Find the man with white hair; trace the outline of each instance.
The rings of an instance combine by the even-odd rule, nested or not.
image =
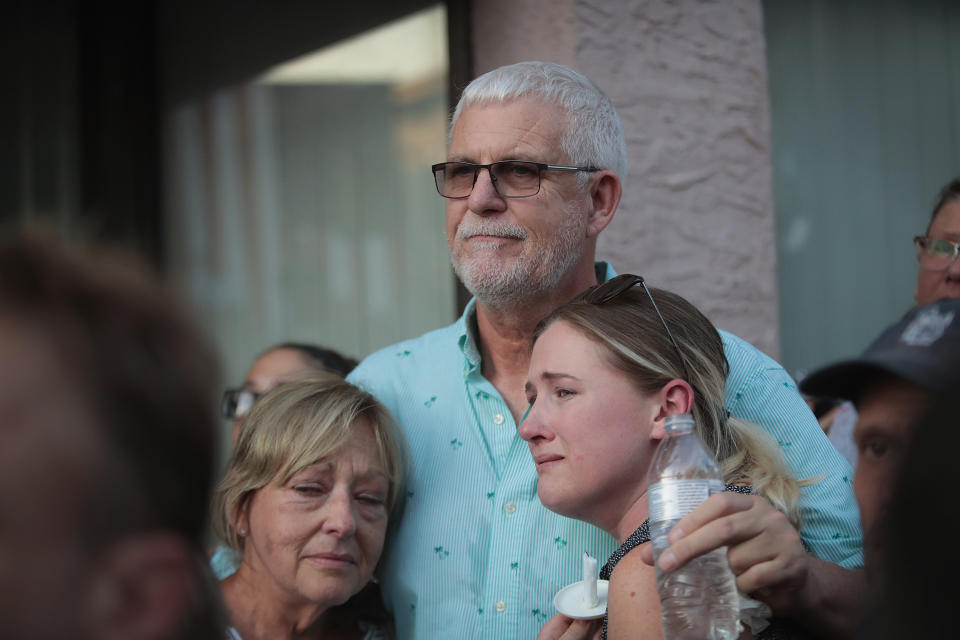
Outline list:
[[[625,137],[613,104],[589,79],[569,68],[550,63],[526,62],[499,68],[474,80],[464,91],[452,119],[447,160],[432,167],[438,192],[446,198],[446,232],[455,272],[474,297],[454,324],[384,349],[366,358],[348,379],[369,388],[397,417],[407,434],[414,457],[405,515],[383,564],[382,586],[401,638],[533,638],[554,613],[553,596],[560,588],[581,578],[583,550],[603,560],[615,549],[615,541],[595,527],[554,514],[537,501],[535,465],[516,428],[528,406],[523,388],[527,376],[532,331],[540,319],[587,288],[615,275],[609,264],[595,261],[597,235],[610,224],[619,203],[627,164]],[[846,463],[832,448],[782,367],[737,337],[722,332],[730,366],[727,402],[731,414],[761,424],[782,444],[787,461],[800,478],[823,478],[802,491],[803,543],[820,558],[852,568],[862,564],[862,541]],[[559,618],[552,627],[570,622]]]

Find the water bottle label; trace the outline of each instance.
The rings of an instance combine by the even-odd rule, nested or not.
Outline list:
[[[723,489],[722,484],[706,479],[664,479],[648,488],[648,500],[650,520],[654,522],[677,519],[683,517],[713,493],[717,493],[717,488]]]

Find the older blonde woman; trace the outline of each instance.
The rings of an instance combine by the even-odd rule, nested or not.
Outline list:
[[[371,581],[384,545],[388,524],[398,516],[407,465],[406,443],[387,411],[369,394],[333,375],[322,374],[282,385],[267,393],[246,417],[213,502],[214,529],[223,542],[243,556],[236,572],[219,583],[232,623],[232,635],[247,640],[287,638],[381,638],[386,630],[366,623],[361,612],[334,608],[350,600]]]

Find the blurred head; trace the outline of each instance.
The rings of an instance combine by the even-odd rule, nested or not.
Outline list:
[[[866,385],[857,404],[858,412],[857,423],[854,430],[854,438],[858,451],[857,465],[854,480],[854,491],[859,505],[862,529],[869,535],[886,508],[916,424],[929,407],[934,395],[932,391],[909,382],[902,378],[878,372]]]
[[[282,382],[299,379],[318,372],[327,372],[346,377],[358,362],[333,350],[309,344],[288,342],[277,345],[266,350],[257,357],[249,370],[242,387],[225,391],[221,403],[221,412],[224,417],[233,421],[232,430],[232,442],[235,443],[240,425],[244,417],[259,397]]]
[[[884,522],[877,527],[867,565],[872,593],[878,598],[870,614],[864,618],[864,627],[857,638],[889,640],[913,637],[946,638],[955,635],[955,589],[949,588],[960,570],[957,554],[952,553],[960,523],[960,514],[956,508],[955,485],[952,481],[960,439],[960,432],[957,428],[957,407],[956,390],[960,384],[960,377],[954,376],[948,392],[938,393],[930,404],[932,410],[917,419],[899,473],[886,480],[893,489]],[[904,532],[908,526],[925,522],[923,541],[924,547],[933,551],[929,560],[919,561],[916,554],[905,548]]]
[[[223,542],[243,554],[240,571],[251,570],[269,580],[272,594],[279,590],[294,599],[329,607],[346,601],[370,580],[382,550],[388,523],[399,512],[407,464],[406,444],[389,413],[372,396],[332,374],[320,374],[280,385],[262,397],[244,422],[224,476],[217,489],[213,509],[214,529]]]
[[[358,364],[356,360],[343,355],[332,349],[307,343],[285,342],[270,348],[261,353],[252,366],[247,378],[251,389],[260,392],[264,392],[275,386],[287,373],[305,371],[312,372],[325,371],[345,378]],[[297,358],[298,365],[290,362],[284,366],[265,367],[257,372],[258,365],[262,366],[261,361],[276,353],[285,354],[289,358]]]
[[[649,290],[665,320],[661,321],[642,285],[632,286],[604,302],[589,302],[603,297],[604,287],[616,284],[612,281],[582,297],[557,309],[540,323],[535,333],[527,391],[532,407],[520,426],[520,436],[528,441],[541,475],[537,490],[546,507],[586,520],[581,508],[594,510],[605,495],[620,494],[614,487],[633,486],[646,491],[646,473],[656,442],[663,437],[662,420],[672,413],[692,413],[702,440],[716,453],[729,481],[748,478],[753,461],[724,404],[724,387],[728,366],[719,334],[707,318],[682,297],[660,289]],[[607,516],[615,515],[622,505],[611,503]],[[666,332],[664,321],[677,341],[679,351]]]
[[[888,328],[870,344],[860,357],[831,364],[804,378],[800,385],[805,392],[850,400],[855,403],[859,415],[854,434],[858,455],[854,487],[861,513],[862,524],[869,541],[875,525],[883,515],[904,455],[917,421],[926,411],[935,394],[949,392],[960,357],[960,300],[951,299],[916,308]]]
[[[582,74],[554,63],[525,62],[496,69],[475,79],[464,91],[452,119],[447,161],[477,164],[514,160],[577,167],[590,170],[539,169],[539,191],[530,195],[502,197],[489,170],[478,170],[470,195],[447,199],[446,229],[452,262],[460,280],[482,303],[505,309],[552,293],[578,276],[592,278],[596,235],[609,223],[618,204],[626,165],[625,143],[620,122],[610,100]]]
[[[960,177],[946,184],[938,195],[925,236],[916,240],[919,266],[917,284],[914,297],[918,305],[924,305],[946,298],[960,298],[960,262],[956,258],[956,243],[960,243]]]
[[[67,248],[45,238],[9,236],[0,243],[0,450],[0,510],[7,524],[0,528],[0,617],[5,635],[20,638],[160,638],[185,637],[210,605],[203,587],[202,543],[215,453],[216,418],[210,410],[218,377],[211,350],[171,297],[137,259],[102,249]]]

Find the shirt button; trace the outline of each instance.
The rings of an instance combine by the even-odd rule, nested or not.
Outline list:
[[[500,425],[504,423],[505,419],[503,415],[498,413],[494,416],[494,420],[495,424]]]
[[[499,613],[500,613],[504,612],[506,608],[506,604],[504,601],[500,600],[495,603],[495,610]]]
[[[504,511],[508,514],[513,514],[516,510],[517,508],[514,502],[507,502],[504,506]]]

